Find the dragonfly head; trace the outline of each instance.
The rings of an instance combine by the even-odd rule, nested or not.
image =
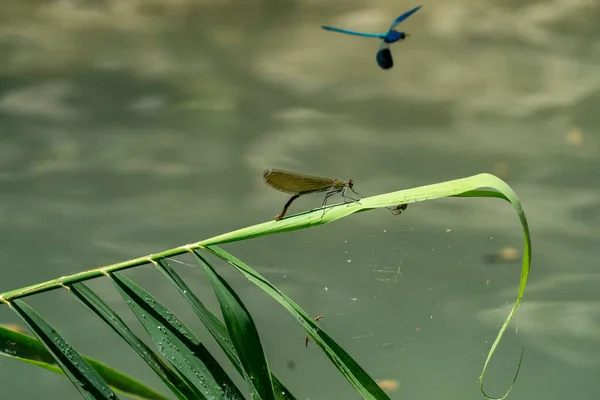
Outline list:
[[[347,182],[347,187],[352,188],[353,186],[353,180],[351,179],[350,178]]]

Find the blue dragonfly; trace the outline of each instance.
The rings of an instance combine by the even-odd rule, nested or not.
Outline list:
[[[390,49],[390,44],[394,43],[400,40],[403,40],[410,35],[404,32],[400,32],[395,29],[398,25],[409,17],[421,8],[421,4],[396,18],[386,33],[368,33],[342,29],[323,25],[322,28],[326,30],[357,36],[378,38],[382,39],[381,44],[377,53],[376,57],[378,65],[383,69],[389,69],[393,67],[393,60]]]

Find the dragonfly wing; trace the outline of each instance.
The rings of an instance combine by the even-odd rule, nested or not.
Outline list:
[[[264,171],[263,176],[264,181],[269,187],[282,192],[292,194],[317,191],[331,187],[334,182],[332,179],[309,175],[278,169],[268,169]]]
[[[406,12],[398,17],[392,24],[390,28],[390,30],[392,30],[398,25],[409,17],[416,12],[423,6],[420,5]]]
[[[381,68],[385,70],[389,69],[393,67],[393,60],[390,48],[390,44],[383,39],[379,48],[377,52],[376,59],[378,64]]]
[[[365,37],[380,38],[384,38],[386,35],[386,33],[371,33],[361,32],[343,29],[329,26],[322,25],[322,28],[326,30],[342,33],[352,35]]]

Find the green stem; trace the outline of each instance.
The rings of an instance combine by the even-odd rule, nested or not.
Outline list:
[[[110,265],[96,268],[71,275],[65,276],[30,286],[10,291],[0,294],[0,302],[7,304],[16,299],[21,298],[67,286],[80,282],[107,275],[110,273],[127,269],[147,264],[153,264],[159,260],[191,252],[202,247],[199,243],[181,246],[158,253],[149,255]]]

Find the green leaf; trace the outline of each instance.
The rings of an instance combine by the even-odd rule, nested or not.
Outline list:
[[[203,267],[219,303],[220,307],[228,333],[243,368],[245,377],[251,389],[255,389],[260,399],[266,400],[275,399],[270,371],[257,329],[250,314],[238,296],[227,283],[214,269],[207,260],[198,253],[194,252]]]
[[[20,299],[9,303],[9,306],[19,315],[29,328],[38,338],[53,356],[67,376],[83,397],[87,399],[97,399],[114,400],[118,398],[108,385],[101,377],[69,343],[63,338],[36,312]]]
[[[0,355],[22,361],[48,370],[60,374],[64,374],[63,370],[57,366],[57,362],[40,341],[28,335],[8,329],[0,326]],[[143,400],[167,400],[169,399],[136,380],[85,355],[83,357],[115,391],[136,399]]]
[[[403,190],[380,195],[364,198],[357,202],[335,205],[328,208],[324,214],[322,209],[313,210],[308,212],[285,218],[280,221],[270,221],[224,234],[190,245],[185,246],[187,250],[248,239],[261,236],[306,228],[331,222],[355,213],[380,208],[392,207],[401,204],[407,204],[447,197],[489,197],[500,198],[510,202],[514,208],[522,225],[524,240],[524,245],[521,276],[517,298],[512,309],[500,329],[490,349],[482,370],[480,378],[480,388],[483,395],[489,399],[500,400],[505,399],[510,393],[514,385],[521,363],[520,361],[513,382],[503,396],[496,398],[490,397],[485,391],[483,385],[483,378],[490,361],[505,331],[522,301],[529,273],[531,262],[531,238],[527,220],[520,201],[515,193],[505,182],[493,175],[485,173],[461,179]],[[491,188],[496,191],[486,190],[481,188]]]
[[[230,399],[243,399],[242,395],[218,363],[191,330],[166,307],[148,292],[121,274],[116,273],[109,275],[130,308],[153,340],[160,352],[177,370],[195,391],[197,398],[212,398],[225,396]]]
[[[296,303],[273,285],[265,278],[246,264],[217,246],[208,246],[206,249],[233,266],[252,282],[278,302],[295,317],[319,346],[324,350],[326,355],[364,399],[390,399],[387,395],[350,355],[344,350],[316,324],[314,320]]]
[[[225,325],[209,310],[205,306],[195,295],[166,260],[161,260],[156,263],[156,267],[175,285],[180,293],[190,304],[193,310],[216,341],[241,376],[244,374],[239,359],[230,339]],[[278,379],[272,372],[271,374],[276,398],[282,400],[295,400],[295,398],[290,392]]]
[[[154,371],[159,377],[179,399],[191,398],[194,393],[184,380],[141,340],[136,336],[133,333],[120,317],[98,296],[90,289],[82,283],[76,283],[70,287],[70,293],[99,317],[117,333]]]

